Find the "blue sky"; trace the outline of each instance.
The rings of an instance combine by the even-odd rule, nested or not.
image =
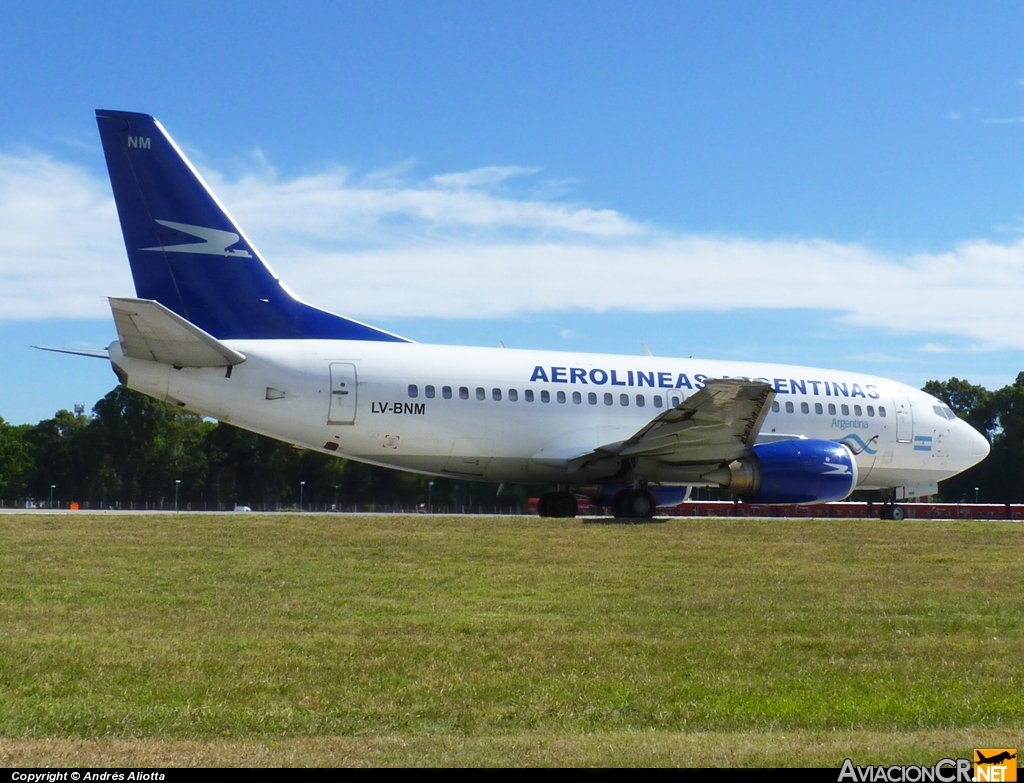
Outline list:
[[[5,369],[0,418],[32,423],[78,403],[91,405],[116,382],[105,362],[31,351],[29,343],[101,348],[116,336],[103,296],[133,294],[93,118],[96,107],[142,111],[156,115],[205,176],[280,276],[305,299],[422,341],[635,353],[645,341],[657,355],[758,359],[871,372],[917,385],[954,375],[997,388],[1024,367],[1024,72],[1024,8],[1010,3],[549,3],[188,3],[6,4],[0,13],[0,343]]]

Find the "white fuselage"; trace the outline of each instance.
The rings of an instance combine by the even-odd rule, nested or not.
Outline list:
[[[794,366],[704,360],[444,346],[366,341],[296,340],[226,340],[222,342],[245,355],[245,361],[232,368],[181,368],[123,356],[118,343],[110,345],[111,361],[126,374],[130,388],[182,405],[194,412],[300,446],[379,465],[439,475],[490,481],[580,484],[613,480],[606,466],[572,470],[571,458],[630,437],[657,415],[700,389],[707,378],[763,379],[776,389],[776,401],[760,432],[759,442],[798,437],[844,441],[856,455],[860,488],[904,488],[901,497],[933,493],[936,482],[966,469],[988,454],[988,441],[930,395],[902,384],[874,376]],[[701,484],[693,469],[640,462],[631,478],[667,483]]]

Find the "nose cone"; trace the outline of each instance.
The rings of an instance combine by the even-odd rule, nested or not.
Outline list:
[[[990,451],[990,445],[988,441],[982,434],[965,422],[960,421],[961,439],[965,441],[969,446],[970,460],[967,466],[971,466],[980,462],[987,457]]]

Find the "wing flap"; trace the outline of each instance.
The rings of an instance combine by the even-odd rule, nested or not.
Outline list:
[[[597,450],[596,454],[614,453],[624,457],[647,457],[671,464],[717,463],[730,461],[743,455],[755,442],[775,396],[775,390],[767,383],[737,379],[714,379],[706,382],[705,387],[675,407],[659,415],[633,436],[619,444],[610,444]]]
[[[122,350],[125,356],[181,367],[221,367],[239,364],[245,360],[244,355],[220,342],[204,331],[153,300],[122,298],[110,298],[110,303]]]

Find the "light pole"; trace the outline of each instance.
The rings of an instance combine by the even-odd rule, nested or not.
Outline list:
[[[978,499],[979,487],[975,487],[974,489],[975,493],[975,504],[979,503],[978,502]]]
[[[51,483],[50,488],[50,497],[49,508],[52,509],[53,507],[53,500],[54,492],[56,485]]]
[[[434,481],[428,481],[428,503],[427,512],[432,514],[432,490],[434,485]]]
[[[181,482],[180,478],[175,481],[175,512],[178,513],[178,503],[179,491]]]
[[[303,507],[303,503],[304,487],[306,482],[304,480],[300,482],[300,500],[299,507],[301,512]]]

